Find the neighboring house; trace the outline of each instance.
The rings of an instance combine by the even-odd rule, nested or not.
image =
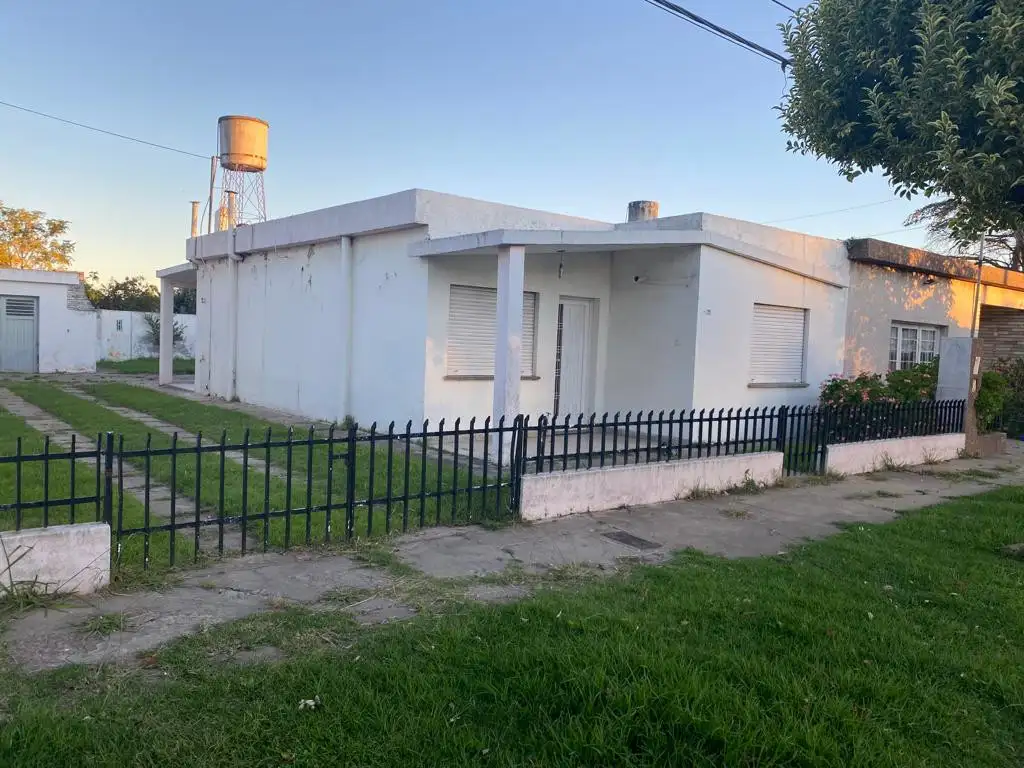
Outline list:
[[[159,350],[159,339],[151,339],[151,326],[146,316],[158,317],[157,313],[111,310],[98,310],[99,316],[97,344],[97,360],[122,360],[157,357]],[[182,330],[182,339],[173,345],[175,357],[192,358],[194,354],[196,323],[196,316],[189,314],[175,314],[173,323]]]
[[[85,295],[83,278],[78,273],[12,269],[0,269],[0,372],[86,372],[95,370],[95,340],[97,332],[97,313]]]
[[[887,371],[927,361],[939,355],[943,339],[970,338],[978,269],[970,259],[955,258],[874,240],[854,240],[849,243],[851,275],[847,322],[846,373]],[[1024,274],[986,265],[982,270],[978,329],[984,367],[990,367],[999,357],[1024,357]]]
[[[845,370],[886,368],[893,321],[899,322],[896,359],[927,357],[932,323],[916,319],[895,280],[876,282],[867,269],[892,269],[854,260],[845,243],[702,213],[615,224],[496,204],[422,190],[409,191],[210,234],[187,241],[187,263],[160,271],[163,316],[171,317],[173,287],[197,287],[196,392],[275,407],[318,419],[397,423],[541,414],[583,414],[812,403],[823,380]],[[171,381],[168,338],[168,354],[162,355],[161,382]]]

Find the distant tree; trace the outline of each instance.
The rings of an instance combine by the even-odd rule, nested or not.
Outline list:
[[[99,309],[130,311],[155,312],[159,310],[159,293],[157,288],[141,276],[127,277],[121,280],[112,278],[102,285],[96,272],[91,272],[86,281],[86,293],[91,302]]]
[[[910,215],[905,222],[906,226],[926,225],[930,247],[935,250],[970,259],[977,259],[979,238],[961,232],[957,225],[958,206],[954,200],[948,199],[927,204]],[[991,232],[986,236],[985,263],[1017,271],[1024,271],[1024,222],[1015,228],[997,232]]]
[[[160,340],[160,322],[159,317],[153,314],[145,314],[144,319],[146,324],[146,328],[143,334],[143,341],[155,352],[159,352]],[[172,344],[176,346],[183,342],[184,338],[185,328],[182,323],[175,321],[172,325]]]
[[[71,265],[75,244],[64,237],[70,226],[68,221],[48,218],[42,212],[5,206],[0,200],[0,267],[6,268],[46,270],[63,270]]]
[[[792,58],[792,85],[780,108],[784,130],[792,136],[788,149],[830,160],[849,180],[874,169],[882,172],[899,194],[907,198],[917,193],[958,201],[948,215],[958,238],[975,238],[986,232],[1016,232],[1024,218],[1024,142],[1020,141],[1024,119],[1024,4],[1017,0],[813,0],[782,27],[786,48]]]
[[[196,314],[196,288],[174,288],[174,313],[179,314]]]

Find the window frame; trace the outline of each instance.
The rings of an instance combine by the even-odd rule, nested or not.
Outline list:
[[[523,290],[524,319],[521,352],[520,380],[539,380],[537,373],[537,344],[540,308],[540,294],[536,291]],[[489,352],[491,359],[490,372],[451,372],[450,352],[452,341],[452,294],[458,289],[486,292],[494,297],[494,316],[493,321],[496,329],[497,321],[497,289],[491,286],[462,283],[450,283],[448,293],[448,311],[446,321],[445,354],[445,380],[471,380],[490,381],[494,379],[493,368],[494,341],[492,340]],[[532,325],[532,334],[527,345],[526,327],[526,311],[531,295],[533,312]],[[528,367],[522,364],[528,362]],[[530,353],[528,358],[524,355]]]
[[[899,321],[892,321],[890,325],[889,342],[889,349],[887,357],[887,370],[891,372],[899,370],[905,370],[925,362],[930,362],[939,356],[941,340],[944,335],[944,327],[937,325]],[[913,346],[913,360],[907,361],[903,360],[906,335],[910,331],[914,332]],[[922,360],[924,335],[925,331],[935,333],[930,354],[927,360]]]

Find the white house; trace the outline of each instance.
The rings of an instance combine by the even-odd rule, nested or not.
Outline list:
[[[162,317],[171,317],[173,286],[197,286],[196,389],[201,393],[275,407],[313,418],[397,422],[543,413],[566,414],[814,402],[820,382],[843,369],[850,264],[844,243],[703,214],[613,224],[417,190],[213,233],[186,241],[187,263],[161,270]],[[161,382],[171,382],[169,333],[161,349]]]
[[[82,372],[95,371],[95,349],[97,329],[97,313],[86,297],[81,274],[69,272],[10,269],[0,269],[0,372]]]

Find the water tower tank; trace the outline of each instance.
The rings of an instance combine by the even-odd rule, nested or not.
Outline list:
[[[250,172],[263,172],[267,166],[268,138],[269,126],[267,122],[254,117],[230,115],[220,117],[218,121],[220,164],[223,168],[233,171]]]

